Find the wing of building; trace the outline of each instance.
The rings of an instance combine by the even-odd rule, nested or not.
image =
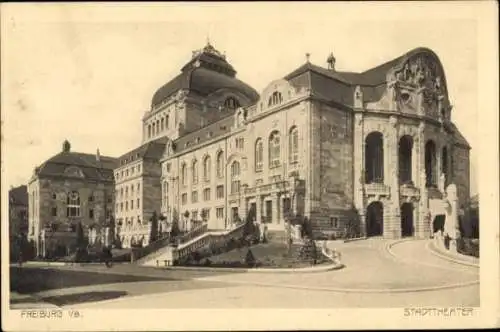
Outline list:
[[[117,159],[105,156],[101,156],[98,149],[96,154],[73,152],[69,142],[65,141],[61,152],[43,162],[40,166],[36,167],[28,185],[29,227],[28,239],[35,241],[37,254],[41,256],[53,255],[58,251],[67,251],[76,245],[76,226],[81,223],[86,234],[90,228],[99,228],[106,224],[113,214],[114,200],[114,180],[113,171],[117,165]]]

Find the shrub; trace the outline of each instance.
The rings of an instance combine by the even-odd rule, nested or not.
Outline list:
[[[299,251],[299,257],[304,260],[306,261],[310,261],[313,265],[317,263],[318,255],[318,251],[315,244],[314,240],[310,238],[307,238],[302,246]]]
[[[251,250],[252,249],[248,249],[245,259],[245,262],[247,266],[251,267],[255,266],[256,260]]]

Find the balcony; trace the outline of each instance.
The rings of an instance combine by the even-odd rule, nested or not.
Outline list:
[[[420,190],[411,184],[404,184],[400,186],[400,195],[406,197],[416,197],[420,195]]]
[[[382,183],[367,183],[369,184],[365,184],[365,191],[366,195],[372,195],[377,196],[375,195],[382,196],[389,196],[390,192],[390,187]]]

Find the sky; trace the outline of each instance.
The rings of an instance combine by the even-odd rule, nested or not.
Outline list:
[[[304,63],[308,52],[312,63],[325,67],[328,54],[332,51],[336,58],[336,68],[340,71],[363,71],[399,56],[417,47],[429,47],[439,56],[444,68],[451,102],[453,106],[452,118],[471,145],[471,194],[477,193],[478,95],[477,21],[467,16],[466,8],[446,11],[444,7],[392,6],[385,4],[323,3],[255,4],[247,3],[159,4],[139,5],[134,3],[96,5],[47,5],[2,5],[2,171],[9,187],[27,183],[35,166],[61,151],[63,140],[69,139],[73,151],[95,153],[98,148],[101,154],[117,157],[138,145],[142,134],[141,117],[149,109],[152,96],[156,89],[179,73],[182,66],[190,59],[192,51],[204,47],[208,38],[217,49],[226,53],[228,60],[238,72],[237,77],[260,92],[273,80],[281,78]]]

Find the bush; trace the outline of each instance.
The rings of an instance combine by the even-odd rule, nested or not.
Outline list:
[[[473,239],[467,238],[461,238],[457,240],[457,251],[462,254],[479,258],[479,241],[474,241]]]
[[[248,249],[245,259],[245,264],[250,267],[254,267],[256,263],[256,260],[251,250],[252,249]]]
[[[302,246],[299,251],[299,255],[300,259],[307,261],[310,261],[314,266],[317,262],[318,256],[318,251],[316,247],[316,245],[313,239],[309,238],[307,238]]]

